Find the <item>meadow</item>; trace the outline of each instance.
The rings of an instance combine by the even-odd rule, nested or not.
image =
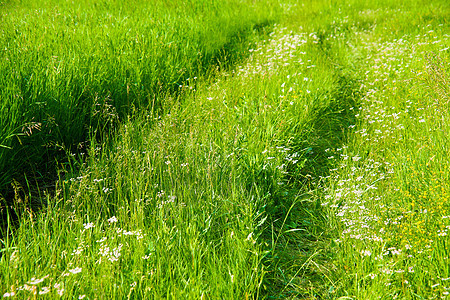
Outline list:
[[[446,299],[450,293],[449,242],[450,219],[449,104],[450,5],[445,1],[360,1],[234,0],[133,2],[48,0],[45,4],[26,0],[0,2],[0,99],[0,179],[2,224],[0,238],[0,294],[3,298],[156,299]]]

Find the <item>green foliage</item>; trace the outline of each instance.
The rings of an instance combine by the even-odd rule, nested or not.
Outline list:
[[[11,3],[2,15],[0,38],[2,57],[0,61],[1,120],[0,143],[0,169],[6,178],[0,184],[0,188],[4,187],[6,179],[17,176],[16,172],[52,159],[57,151],[66,150],[75,151],[77,144],[87,141],[89,130],[106,131],[131,112],[132,108],[157,110],[161,108],[160,95],[177,92],[187,79],[199,76],[212,66],[218,65],[225,67],[239,58],[251,39],[255,37],[254,28],[271,24],[276,16],[277,7],[261,10],[272,6],[261,2],[227,0],[229,1],[179,1],[135,2],[106,1],[94,2],[48,1],[44,2],[22,1]]]
[[[8,168],[7,160],[13,158],[23,166],[45,154],[30,151],[47,145],[45,156],[53,158],[55,149],[65,149],[67,158],[58,162],[58,179],[50,192],[31,193],[15,181],[10,206],[21,213],[16,225],[7,209],[0,247],[0,291],[4,296],[85,298],[188,299],[403,299],[447,297],[449,290],[448,247],[449,213],[448,115],[449,69],[448,3],[444,1],[315,1],[304,3],[295,0],[271,1],[157,1],[151,5],[136,0],[123,5],[119,1],[79,2],[52,0],[45,6],[29,1],[10,1],[4,10],[0,41],[5,55],[0,62],[2,103],[0,118],[0,167]],[[27,203],[41,201],[40,211]],[[6,172],[0,178],[5,183],[12,177]],[[280,23],[265,31],[275,19]]]

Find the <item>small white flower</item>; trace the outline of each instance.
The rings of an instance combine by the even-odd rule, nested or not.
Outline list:
[[[79,299],[83,299],[87,296],[85,295],[81,295],[77,298]]]
[[[394,255],[400,255],[401,253],[401,249],[393,249],[392,251],[391,249],[391,254]]]
[[[99,250],[99,254],[102,256],[107,256],[109,254],[109,250],[110,250],[108,246],[106,245],[101,245],[101,246]]]
[[[96,226],[92,223],[84,223],[83,225],[86,230],[90,228],[92,228]]]
[[[48,275],[44,276],[43,278],[39,279],[34,278],[34,277],[29,280],[31,281],[28,281],[28,284],[32,285],[36,285],[42,282],[48,277],[50,276]]]
[[[110,262],[118,261],[121,254],[120,252],[123,245],[121,244],[119,244],[118,247],[115,248],[111,250],[110,254],[109,252],[109,256],[108,260],[112,261]]]
[[[40,296],[41,295],[46,294],[50,292],[50,287],[42,287],[41,291],[39,291]]]
[[[76,249],[74,249],[71,255],[73,256],[74,255],[80,255],[84,249],[82,248],[84,247],[80,246]]]
[[[77,268],[71,269],[69,271],[70,273],[75,274],[80,273],[82,270],[82,268],[78,267]]]
[[[5,293],[3,294],[3,298],[11,297],[15,296],[15,292],[10,292],[12,293]]]
[[[109,223],[114,223],[118,222],[118,219],[114,216],[110,218],[107,220]]]
[[[30,286],[26,284],[23,287],[23,289],[35,295],[37,294],[37,287],[33,285]]]

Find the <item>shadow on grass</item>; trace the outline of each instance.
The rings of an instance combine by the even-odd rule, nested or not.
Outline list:
[[[231,70],[250,55],[249,49],[250,44],[266,38],[273,27],[273,21],[265,21],[250,28],[235,33],[224,46],[216,51],[198,56],[197,66],[193,68],[193,73],[184,74],[177,82],[162,82],[147,93],[155,95],[145,103],[132,103],[126,107],[116,107],[115,103],[130,103],[127,87],[100,86],[101,90],[97,91],[88,89],[79,82],[73,81],[73,93],[79,95],[73,107],[69,108],[61,107],[52,97],[52,92],[41,94],[39,99],[35,99],[25,81],[22,85],[23,95],[38,103],[54,103],[46,106],[37,106],[34,111],[25,111],[24,115],[30,120],[24,120],[22,131],[12,137],[13,141],[9,147],[0,147],[0,156],[5,163],[0,162],[0,239],[2,239],[9,218],[14,224],[23,212],[40,209],[45,193],[55,194],[55,184],[59,178],[62,163],[70,171],[76,173],[76,164],[69,163],[73,155],[76,161],[84,161],[92,134],[99,142],[114,133],[114,128],[120,126],[121,120],[125,120],[136,111],[147,109],[157,115],[165,115],[163,105],[158,99],[169,95],[175,99],[182,97],[184,85],[190,77],[211,74],[206,80],[214,80],[214,74],[221,70]],[[56,120],[49,114],[63,116]]]
[[[328,158],[333,150],[326,150],[340,148],[345,144],[350,128],[357,123],[353,108],[357,106],[360,98],[359,86],[356,81],[350,77],[341,74],[337,78],[335,88],[331,93],[331,100],[327,106],[319,107],[309,121],[295,137],[292,143],[288,145],[292,152],[303,153],[304,163],[301,168],[290,166],[286,177],[287,184],[277,190],[271,200],[271,204],[265,209],[269,216],[269,225],[261,235],[262,240],[266,242],[267,254],[263,261],[266,273],[262,293],[262,298],[269,299],[321,299],[332,298],[333,283],[329,276],[333,271],[332,256],[329,245],[334,237],[333,229],[328,227],[327,221],[320,204],[320,197],[316,192],[320,189],[321,179],[329,175],[329,170],[334,167]]]

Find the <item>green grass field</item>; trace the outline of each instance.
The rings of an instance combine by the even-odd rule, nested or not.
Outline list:
[[[441,299],[450,298],[450,239],[450,165],[449,161],[450,5],[447,1],[207,0],[189,0],[144,2],[48,0],[44,2],[0,0],[0,210],[2,217],[0,240],[0,294],[3,298],[128,299]]]

